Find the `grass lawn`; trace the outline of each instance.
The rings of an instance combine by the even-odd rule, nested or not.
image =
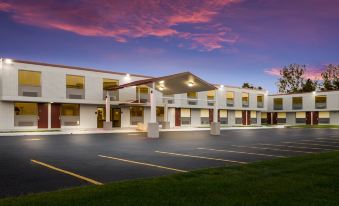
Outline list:
[[[294,125],[292,126],[286,126],[286,128],[339,128],[339,125]]]
[[[90,205],[190,205],[268,205],[280,206],[293,205],[303,205],[307,206],[314,205],[339,205],[339,151],[337,152],[315,154],[299,157],[278,159],[239,166],[227,167],[208,169],[156,178],[118,182],[109,184],[102,186],[92,186],[75,188],[53,192],[36,194],[14,198],[4,199],[0,200],[0,205],[49,205],[47,206],[79,205],[83,206]]]

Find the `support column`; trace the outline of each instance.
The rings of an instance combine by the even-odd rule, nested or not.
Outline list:
[[[105,111],[105,115],[106,119],[103,125],[103,128],[109,130],[107,129],[112,129],[112,122],[110,120],[110,100],[109,91],[107,90],[106,96]]]
[[[220,122],[218,122],[218,113],[219,105],[218,107],[219,101],[219,97],[217,88],[215,91],[215,99],[213,113],[213,122],[211,122],[210,128],[211,126],[210,134],[213,135],[220,135]]]
[[[151,109],[150,122],[148,123],[147,132],[147,137],[152,138],[158,138],[159,136],[159,126],[157,122],[156,121],[156,104],[155,87],[155,83],[153,82],[151,91],[150,96],[150,103]]]
[[[169,129],[170,127],[170,122],[168,120],[168,106],[167,101],[165,101],[164,108],[164,121],[162,123],[162,129]]]

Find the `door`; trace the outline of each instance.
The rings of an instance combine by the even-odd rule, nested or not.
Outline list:
[[[273,119],[272,124],[276,125],[278,122],[277,123],[278,118],[278,114],[279,113],[275,112],[273,114]]]
[[[59,128],[61,127],[60,116],[60,104],[53,104],[55,103],[51,104],[51,128]]]
[[[271,113],[267,113],[267,124],[272,124],[272,117]]]
[[[48,104],[44,103],[38,103],[38,128],[48,128]]]
[[[313,123],[314,125],[318,125],[319,121],[319,112],[317,111],[315,112],[313,112]]]
[[[309,125],[311,124],[311,112],[306,112],[306,124]]]
[[[112,123],[113,125],[111,126],[116,127],[121,127],[121,108],[112,108],[111,111],[111,117]]]
[[[209,109],[209,121],[210,123],[213,122],[213,109]]]
[[[181,126],[181,117],[180,119],[181,115],[181,111],[180,108],[175,108],[175,126]]]
[[[242,111],[242,124],[245,125],[246,125],[247,121],[246,123],[246,118],[247,112],[246,111]]]
[[[103,107],[99,107],[98,109],[97,107],[97,128],[103,128],[103,122],[106,120],[105,115],[105,109]]]
[[[251,112],[250,111],[246,111],[247,115],[247,125],[250,125],[251,123]]]

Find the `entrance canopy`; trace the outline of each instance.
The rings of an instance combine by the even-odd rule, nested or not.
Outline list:
[[[151,88],[155,83],[155,89],[164,94],[164,95],[168,95],[184,93],[191,92],[197,92],[214,90],[218,89],[215,86],[201,79],[193,74],[189,72],[182,72],[184,73],[179,73],[171,75],[154,78],[145,79],[132,82],[118,86],[116,89],[121,89],[126,87],[135,86],[145,85]]]

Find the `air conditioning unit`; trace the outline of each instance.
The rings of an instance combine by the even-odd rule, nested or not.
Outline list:
[[[33,97],[38,97],[39,96],[38,92],[27,91],[23,91],[22,94],[22,96]]]
[[[71,99],[83,99],[83,96],[81,95],[73,94],[69,94],[68,98]]]

